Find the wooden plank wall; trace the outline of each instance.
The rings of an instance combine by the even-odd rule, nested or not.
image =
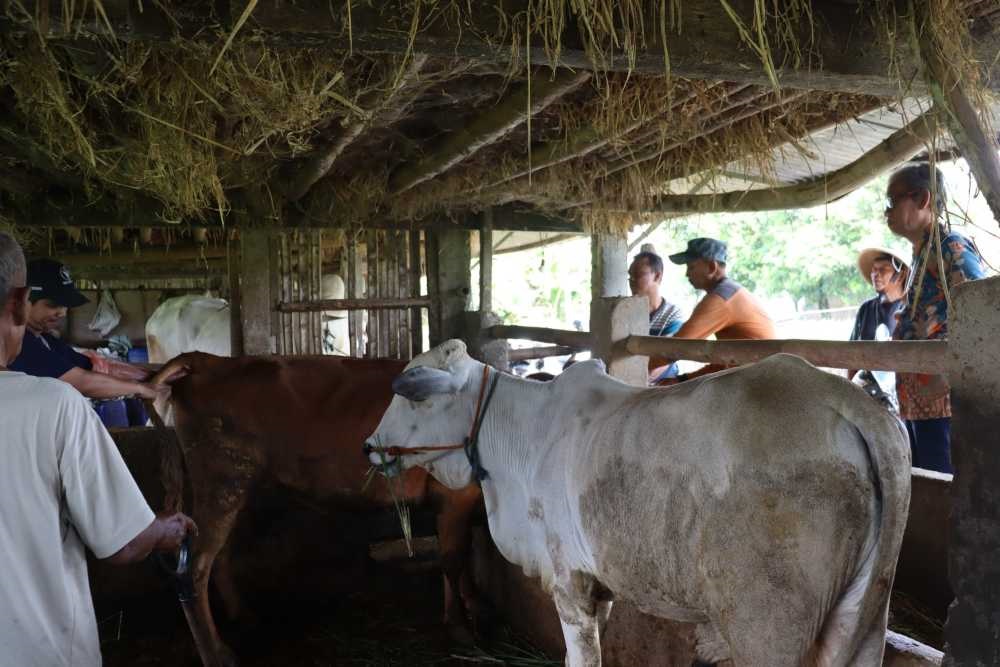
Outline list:
[[[420,278],[422,274],[422,240],[420,231],[366,230],[349,235],[342,252],[340,265],[345,277],[346,294],[349,298],[420,297]],[[351,355],[359,357],[408,359],[422,351],[422,332],[426,314],[423,308],[395,308],[351,311],[348,317]]]
[[[287,302],[317,300],[321,298],[321,279],[322,271],[321,254],[322,232],[318,230],[301,230],[279,235],[274,241],[277,269],[275,277],[277,301]],[[297,313],[280,313],[276,314],[276,325],[277,353],[282,354],[322,354],[322,321],[320,312]]]

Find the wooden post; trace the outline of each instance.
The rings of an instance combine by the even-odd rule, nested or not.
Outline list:
[[[428,261],[429,283],[434,284],[435,292],[430,295],[436,306],[435,311],[432,315],[431,344],[433,346],[451,338],[461,337],[463,330],[463,313],[467,311],[470,304],[471,284],[470,268],[471,264],[470,232],[464,229],[446,229],[427,232],[428,239],[434,238],[433,248],[428,247]],[[430,273],[433,264],[436,276]]]
[[[410,289],[407,295],[412,298],[421,296],[420,278],[422,274],[421,263],[421,233],[417,228],[408,233],[409,255],[409,279]],[[423,339],[422,335],[423,325],[422,308],[415,307],[410,309],[410,333],[411,337],[410,346],[411,357],[416,355],[423,351],[422,347]]]
[[[240,313],[243,338],[243,353],[247,355],[266,355],[274,352],[274,339],[272,334],[271,251],[270,239],[266,230],[246,229],[241,234],[240,292],[242,297]]]
[[[230,339],[232,356],[242,356],[244,352],[242,318],[242,303],[240,283],[240,277],[243,264],[242,263],[232,238],[228,238],[226,242],[229,255],[227,274],[229,289],[230,317]]]
[[[628,295],[627,278],[627,241],[624,236],[601,234],[593,234],[592,239],[592,273],[591,280],[593,300],[603,297],[619,297]]]
[[[593,300],[591,306],[591,333],[593,337],[593,356],[604,360],[609,375],[632,385],[645,387],[648,383],[648,357],[633,355],[624,348],[629,336],[648,333],[648,298],[641,296],[634,297],[602,297]]]
[[[943,117],[956,144],[967,161],[979,187],[993,214],[996,222],[1000,223],[1000,160],[996,138],[985,131],[969,92],[968,80],[958,68],[964,63],[955,62],[942,55],[951,52],[946,47],[954,43],[955,35],[941,35],[932,16],[935,1],[913,2],[917,15],[913,39],[918,43],[928,87],[936,104],[946,110]]]
[[[480,264],[479,307],[480,312],[492,312],[492,284],[493,242],[493,211],[491,207],[483,210],[479,236]]]
[[[948,572],[956,598],[950,609],[945,629],[946,645],[945,665],[968,666],[996,664],[1000,649],[1000,572],[996,555],[1000,552],[1000,486],[996,482],[996,474],[1000,467],[1000,448],[996,444],[1000,429],[1000,348],[995,341],[995,333],[1000,327],[1000,276],[961,284],[953,290],[949,324],[953,415],[951,449],[954,470]]]

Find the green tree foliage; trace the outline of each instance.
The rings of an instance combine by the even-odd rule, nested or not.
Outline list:
[[[906,257],[905,244],[894,238],[885,225],[883,210],[885,179],[879,179],[842,200],[825,207],[755,213],[713,214],[668,221],[650,237],[662,255],[684,247],[688,238],[706,236],[721,239],[729,245],[729,273],[736,280],[761,296],[791,295],[799,309],[805,310],[855,304],[871,296],[871,289],[859,273],[855,262],[860,247],[875,245],[894,247]]]

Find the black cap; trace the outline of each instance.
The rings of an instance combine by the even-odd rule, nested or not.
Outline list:
[[[87,304],[90,300],[77,290],[66,266],[56,260],[48,259],[37,259],[29,262],[27,266],[27,281],[30,288],[30,301],[35,302],[41,299],[48,299],[60,306],[72,308]]]

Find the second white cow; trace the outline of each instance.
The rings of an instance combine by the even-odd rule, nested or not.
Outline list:
[[[393,386],[397,394],[367,445],[372,463],[389,469],[422,465],[451,489],[466,486],[480,469],[490,531],[503,556],[541,579],[557,605],[571,667],[597,667],[601,661],[599,630],[615,598],[628,599],[647,614],[698,624],[698,658],[712,662],[730,658],[737,667],[874,667],[882,664],[889,598],[910,499],[910,451],[899,423],[858,388],[793,356],[779,355],[753,365],[705,377],[671,388],[639,389],[608,377],[599,361],[579,362],[549,384],[524,381],[487,368],[469,357],[462,341],[449,341],[413,360]]]

